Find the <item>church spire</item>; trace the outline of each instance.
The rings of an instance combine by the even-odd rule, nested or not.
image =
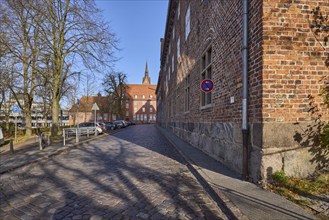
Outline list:
[[[151,80],[148,74],[148,65],[146,61],[145,74],[144,75],[142,84],[151,84]]]

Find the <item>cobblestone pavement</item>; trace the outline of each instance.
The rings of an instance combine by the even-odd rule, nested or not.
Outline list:
[[[171,148],[153,125],[139,125],[127,128],[112,136],[108,136],[36,164],[32,164],[0,176],[0,219],[111,219],[229,219],[208,196],[184,164],[178,154]]]

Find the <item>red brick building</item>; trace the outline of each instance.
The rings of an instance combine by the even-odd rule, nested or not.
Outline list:
[[[322,161],[328,161],[328,157],[318,152],[317,144],[311,141],[305,130],[314,126],[315,116],[309,113],[310,95],[315,97],[313,104],[317,105],[323,121],[329,121],[329,109],[321,105],[322,99],[318,94],[324,83],[321,79],[329,74],[325,62],[328,51],[328,45],[323,46],[316,39],[310,27],[311,13],[319,5],[324,12],[329,12],[329,4],[328,0],[311,1],[303,0],[297,1],[275,0],[248,0],[248,37],[247,46],[243,48],[243,1],[238,0],[222,1],[209,0],[197,1],[187,1],[170,0],[164,39],[161,40],[161,68],[157,88],[157,100],[158,106],[157,121],[159,125],[165,127],[230,168],[241,173],[247,167],[248,175],[255,182],[265,179],[275,171],[282,170],[289,175],[305,176],[311,173]],[[247,166],[243,163],[242,108],[247,108],[248,145],[247,154]],[[243,81],[243,51],[248,51],[247,68],[247,98],[244,103],[242,97]],[[203,79],[211,79],[214,83],[214,89],[209,93],[203,93],[200,89],[200,84]]]
[[[95,118],[95,111],[92,111],[93,104],[96,103],[99,108],[100,109],[96,111],[97,117],[96,115],[97,122],[106,122],[114,120],[117,118],[116,115],[112,114],[110,102],[109,97],[104,97],[99,94],[96,96],[83,96],[80,100],[79,105],[76,104],[72,106],[72,107],[69,112],[69,125],[75,125],[79,123],[86,122],[94,122]]]
[[[155,84],[151,85],[151,80],[148,73],[148,66],[146,62],[145,72],[143,79],[142,84],[128,84],[127,92],[128,98],[129,96],[126,106],[127,111],[125,116],[131,121],[139,123],[156,123],[156,93],[155,95],[156,86]]]
[[[156,94],[155,96],[156,85],[151,85],[151,79],[148,73],[148,65],[146,64],[144,76],[141,84],[128,84],[127,86],[126,103],[124,103],[126,111],[125,117],[123,119],[128,121],[132,121],[136,123],[156,123]],[[96,103],[100,109],[96,112],[97,122],[103,122],[112,121],[117,119],[121,119],[117,114],[113,114],[110,97],[104,97],[100,95],[94,96],[83,96],[80,100],[80,104],[72,107],[69,113],[69,125],[74,125],[78,123],[85,122],[93,122],[95,119],[95,113],[92,109],[93,104]]]

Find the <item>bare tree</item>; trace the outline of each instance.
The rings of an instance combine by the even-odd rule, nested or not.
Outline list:
[[[41,14],[36,13],[32,8],[34,7],[38,7],[38,1],[20,0],[3,0],[0,8],[1,34],[3,36],[0,40],[0,45],[5,51],[3,58],[11,61],[12,66],[11,70],[18,70],[11,72],[11,78],[17,81],[9,87],[13,96],[22,110],[25,117],[26,131],[26,135],[29,136],[32,134],[32,123],[31,110],[35,89],[36,88],[35,81],[37,73],[38,58],[40,49],[39,30],[34,24],[42,21]],[[23,94],[23,99],[20,98],[18,94]]]
[[[59,103],[63,92],[62,88],[66,80],[76,73],[70,70],[79,67],[74,67],[73,63],[78,63],[90,69],[99,70],[99,66],[110,66],[114,60],[113,54],[116,43],[115,35],[110,31],[109,26],[100,15],[100,10],[96,8],[94,1],[90,0],[45,0],[43,8],[45,11],[45,18],[40,27],[42,35],[43,43],[46,47],[46,52],[51,55],[52,63],[52,77],[50,81],[52,89],[52,135],[56,135],[58,131]]]
[[[121,72],[109,72],[111,73],[107,73],[103,81],[104,90],[105,90],[108,95],[108,97],[111,97],[111,102],[113,113],[120,117],[122,119],[124,118],[126,110],[126,106],[125,104],[127,99],[126,95],[128,86],[127,85],[127,75]]]

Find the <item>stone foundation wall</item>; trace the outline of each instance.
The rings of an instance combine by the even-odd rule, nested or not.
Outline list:
[[[310,123],[296,124],[268,123],[264,124],[258,123],[250,124],[249,171],[250,177],[252,182],[266,181],[274,172],[283,170],[288,175],[305,177],[313,172],[320,165],[325,165],[326,161],[329,161],[329,157],[323,155],[316,141],[312,140],[307,134],[306,129],[310,129],[310,135],[316,126]],[[200,122],[196,123],[180,122],[170,122],[162,125],[181,138],[209,155],[232,170],[242,174],[242,137],[240,124],[234,123],[208,123]]]
[[[329,155],[325,155],[323,150],[321,149],[316,135],[319,131],[317,125],[313,123],[308,123],[265,123],[262,127],[263,132],[262,145],[263,157],[261,167],[262,173],[262,177],[265,178],[273,172],[283,170],[287,175],[305,177],[313,173],[316,169],[324,166],[328,166]],[[254,142],[253,145],[258,147]]]
[[[225,165],[229,168],[240,173],[242,169],[242,141],[241,130],[238,124],[232,123],[205,123],[201,122],[197,123],[176,122],[174,123],[169,123],[167,128],[178,136],[192,145],[198,148],[204,152]]]

